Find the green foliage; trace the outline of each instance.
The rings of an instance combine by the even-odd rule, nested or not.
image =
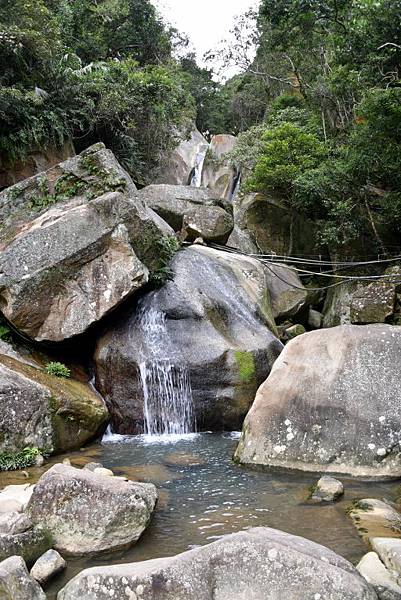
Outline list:
[[[8,326],[2,319],[0,316],[0,340],[3,341],[10,343],[12,340],[12,331]]]
[[[58,362],[51,362],[47,364],[45,368],[45,372],[49,375],[62,378],[69,378],[71,374],[71,370],[62,363]]]
[[[163,26],[150,0],[108,0],[73,2],[67,0],[51,1],[6,0],[0,7],[0,62],[6,67],[0,74],[0,155],[6,164],[25,159],[28,153],[50,147],[59,148],[69,140],[74,139],[78,152],[97,141],[102,141],[113,150],[138,183],[148,183],[154,176],[161,158],[174,143],[174,133],[186,120],[194,118],[194,104],[188,89],[188,81],[180,68],[171,58],[171,33]],[[38,206],[51,201],[44,197],[37,201]]]
[[[302,128],[290,123],[284,123],[272,129],[267,129],[262,136],[263,147],[255,166],[253,174],[247,182],[248,189],[256,191],[264,191],[282,194],[289,199],[292,193],[294,181],[305,172],[316,167],[326,155],[326,149],[324,145],[315,135],[305,132]]]
[[[170,269],[169,264],[176,253],[180,248],[180,241],[174,236],[163,236],[157,243],[159,251],[159,255],[158,266],[152,273],[150,281],[155,287],[159,287],[168,281],[173,279],[174,275],[173,271]]]
[[[36,447],[26,447],[21,451],[16,453],[4,452],[0,452],[0,471],[8,471],[13,470],[24,469],[35,464],[38,456],[45,454]]]
[[[251,352],[241,351],[235,351],[235,357],[239,370],[239,377],[243,383],[247,383],[251,382],[255,374],[255,366],[253,354]]]

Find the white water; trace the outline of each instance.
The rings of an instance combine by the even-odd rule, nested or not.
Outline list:
[[[190,185],[193,187],[201,187],[203,167],[205,161],[207,150],[199,152],[196,156],[195,165],[193,174]]]
[[[140,308],[137,322],[141,335],[143,347],[142,351],[144,359],[139,365],[144,399],[144,415],[145,435],[151,436],[162,435],[186,435],[192,433],[196,430],[193,405],[193,400],[188,368],[185,362],[171,346],[165,322],[165,315],[153,307],[150,302]]]

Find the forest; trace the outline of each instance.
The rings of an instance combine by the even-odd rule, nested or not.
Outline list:
[[[0,156],[10,162],[23,158],[32,147],[59,146],[71,138],[79,151],[99,140],[112,149],[140,186],[153,180],[162,156],[174,145],[174,136],[195,120],[200,131],[208,136],[219,133],[239,134],[239,142],[232,158],[244,168],[245,189],[277,194],[290,205],[319,223],[321,243],[342,246],[360,237],[366,220],[374,231],[374,247],[390,251],[395,239],[383,240],[381,230],[398,235],[401,225],[401,81],[400,0],[263,0],[257,13],[250,11],[237,20],[233,31],[234,43],[223,46],[223,66],[236,65],[241,73],[222,83],[212,70],[216,50],[209,51],[210,69],[199,67],[184,35],[163,23],[149,0],[58,0],[2,0],[0,7],[1,42],[0,61],[5,66],[0,75]],[[256,58],[248,59],[249,46],[256,46]]]

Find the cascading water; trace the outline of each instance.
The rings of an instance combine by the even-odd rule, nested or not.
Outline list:
[[[139,310],[137,318],[143,346],[143,361],[139,364],[144,401],[144,417],[145,433],[149,435],[160,435],[171,434],[180,435],[194,432],[196,428],[191,387],[188,368],[180,355],[172,349],[165,322],[165,315],[151,305],[143,303]]]
[[[192,171],[190,183],[191,187],[201,187],[202,175],[203,167],[205,160],[207,150],[202,151],[197,153],[194,167]]]

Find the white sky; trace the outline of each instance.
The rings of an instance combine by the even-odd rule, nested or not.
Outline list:
[[[151,0],[166,20],[182,32],[187,34],[195,49],[200,65],[203,54],[207,51],[216,47],[221,40],[226,38],[233,24],[235,16],[243,13],[248,9],[258,3],[259,0]]]

